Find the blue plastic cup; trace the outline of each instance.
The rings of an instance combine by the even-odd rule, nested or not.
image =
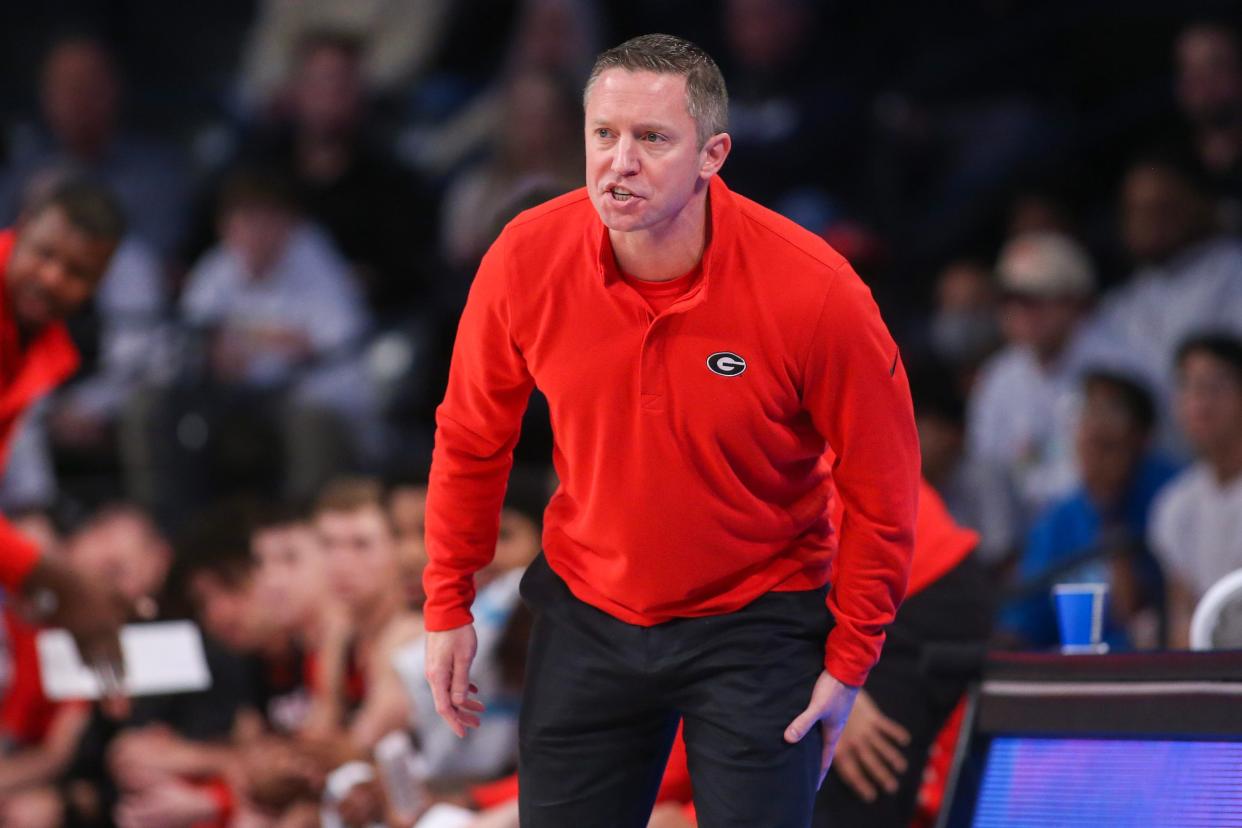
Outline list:
[[[1063,653],[1070,654],[1099,653],[1107,652],[1108,644],[1102,641],[1104,617],[1108,587],[1107,583],[1080,583],[1076,584],[1060,584],[1053,587],[1054,599]]]

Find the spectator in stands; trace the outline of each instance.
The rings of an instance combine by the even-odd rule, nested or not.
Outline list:
[[[464,271],[472,272],[494,238],[492,232],[498,217],[523,190],[536,185],[557,195],[584,184],[581,130],[581,105],[579,93],[562,77],[539,69],[517,73],[506,83],[500,117],[492,137],[491,158],[461,174],[446,194],[443,207],[442,245],[447,262]]]
[[[997,323],[999,298],[988,268],[975,260],[961,259],[950,263],[938,274],[935,286],[934,309],[930,320],[929,347],[934,356],[954,370],[957,393],[965,394],[974,382],[974,375],[979,366],[1000,345],[1000,331]]]
[[[1159,644],[1163,586],[1159,567],[1145,544],[1155,494],[1176,474],[1176,467],[1152,448],[1151,441],[1156,425],[1156,409],[1151,393],[1130,378],[1102,371],[1088,371],[1082,381],[1083,402],[1076,426],[1076,455],[1082,483],[1076,490],[1054,502],[1032,528],[1019,561],[1017,589],[1021,596],[1005,609],[1001,626],[1023,646],[1043,649],[1060,642],[1050,592],[1055,583],[1101,582],[1111,584],[1104,638],[1114,649],[1153,648]]]
[[[52,168],[97,177],[114,191],[123,206],[132,232],[164,258],[171,255],[184,229],[187,190],[185,160],[172,148],[124,130],[121,124],[122,83],[113,55],[103,42],[90,36],[72,35],[53,43],[42,66],[40,96],[43,124],[31,132],[28,141],[15,142],[11,155],[10,188],[0,199],[0,208],[9,220],[16,215],[31,178]]]
[[[1158,494],[1150,530],[1150,544],[1164,568],[1167,583],[1168,635],[1170,647],[1188,646],[1190,618],[1197,602],[1218,579],[1242,566],[1242,340],[1233,335],[1206,334],[1190,338],[1179,349],[1176,362],[1178,378],[1177,409],[1182,427],[1195,452],[1196,462]]]
[[[1000,570],[1016,551],[1025,525],[1020,503],[1007,469],[994,461],[971,453],[966,440],[965,404],[955,386],[955,378],[950,370],[934,362],[911,363],[909,372],[916,422],[918,427],[923,476],[944,500],[949,511],[959,524],[979,532],[978,559],[990,568]]]
[[[359,355],[370,326],[369,314],[342,258],[322,230],[303,219],[284,180],[267,172],[240,170],[225,184],[220,212],[220,242],[193,267],[181,299],[182,316],[200,337],[206,353],[205,375],[194,397],[183,387],[157,391],[130,404],[129,425],[142,452],[126,458],[134,487],[156,503],[192,497],[182,493],[188,484],[207,477],[201,465],[276,446],[277,484],[291,501],[308,498],[329,478],[361,459],[378,455],[380,440],[370,382]],[[187,454],[177,429],[189,410],[206,423],[202,441],[213,440],[205,454]],[[188,368],[182,380],[193,391],[195,378]],[[255,484],[234,472],[239,486]],[[257,467],[256,476],[269,470]]]
[[[349,35],[331,31],[307,32],[296,51],[289,76],[288,115],[240,151],[245,163],[276,169],[293,183],[300,205],[329,233],[350,265],[377,313],[424,309],[437,285],[435,200],[426,187],[398,162],[373,133],[363,75],[364,43]]]
[[[838,81],[839,74],[831,71],[833,55],[824,49],[819,34],[820,5],[806,0],[730,0],[724,4],[722,21],[726,48],[720,62],[730,90],[729,132],[734,141],[727,178],[732,188],[797,220],[801,215],[792,209],[794,200],[812,199],[824,207],[850,193],[857,183],[858,97],[849,86]]]
[[[454,4],[446,0],[408,0],[400,3],[389,0],[365,0],[344,4],[330,0],[303,0],[293,3],[276,0],[263,0],[243,58],[239,90],[243,107],[261,115],[280,111],[283,105],[282,86],[298,59],[298,49],[308,34],[318,31],[337,31],[349,33],[357,38],[361,46],[362,72],[368,88],[377,95],[399,94],[413,84],[430,65],[440,47],[440,39],[452,17]]]
[[[1242,47],[1236,29],[1220,22],[1202,22],[1189,25],[1179,34],[1175,42],[1176,86],[1178,104],[1189,124],[1194,152],[1216,185],[1216,193],[1232,202],[1232,229],[1237,229],[1242,196]]]
[[[1136,371],[1156,392],[1161,411],[1169,410],[1172,397],[1174,356],[1179,343],[1196,331],[1217,328],[1242,332],[1242,242],[1219,233],[1208,185],[1195,163],[1168,154],[1145,157],[1130,166],[1122,185],[1122,225],[1125,247],[1138,268],[1126,283],[1106,295],[1093,321],[1095,342],[1125,354],[1124,365],[1118,363],[1115,353],[1092,355],[1092,361]],[[1172,434],[1162,435],[1163,444],[1176,445]]]
[[[971,453],[1007,467],[1019,491],[1027,521],[1035,519],[1047,504],[1072,489],[1077,478],[1072,446],[1084,358],[1085,323],[1095,289],[1094,271],[1088,255],[1074,240],[1059,234],[1043,233],[1018,236],[1004,247],[996,269],[1002,294],[1001,323],[1007,345],[984,364],[970,398],[967,433]]]

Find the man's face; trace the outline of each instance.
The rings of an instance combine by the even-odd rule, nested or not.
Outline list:
[[[155,596],[164,583],[171,560],[169,548],[149,520],[137,514],[121,512],[84,529],[69,540],[67,551],[73,566],[91,579],[112,586],[131,606],[145,597]]]
[[[279,616],[277,620],[283,629],[290,632],[300,629],[328,597],[324,558],[315,533],[308,524],[294,523],[262,529],[251,537],[251,549],[257,563],[257,587],[261,600],[268,602]]]
[[[331,588],[353,613],[366,612],[400,577],[394,536],[385,513],[377,506],[364,506],[352,511],[325,511],[315,517],[315,529],[325,555],[327,574]]]
[[[25,331],[32,332],[72,315],[91,297],[106,271],[117,242],[113,240],[95,238],[76,228],[59,207],[49,206],[20,224],[7,273],[7,286],[19,326]]]
[[[237,652],[253,652],[269,640],[276,629],[270,606],[260,600],[253,575],[247,574],[235,583],[228,583],[215,573],[203,570],[190,577],[188,590],[200,623],[206,632],[228,648]]]
[[[1208,455],[1236,440],[1242,427],[1242,385],[1226,364],[1208,353],[1191,352],[1180,365],[1177,398],[1177,409],[1182,426],[1192,445],[1202,454]]]
[[[1121,392],[1105,385],[1097,385],[1087,390],[1076,436],[1076,447],[1081,474],[1088,491],[1099,497],[1112,500],[1121,496],[1144,451],[1147,436],[1127,406]]]
[[[98,151],[111,134],[117,119],[120,95],[120,85],[109,57],[97,44],[82,41],[62,44],[49,56],[43,72],[41,96],[44,115],[52,131],[71,151],[88,152]]]
[[[261,278],[281,259],[295,224],[295,218],[287,211],[274,205],[258,204],[240,204],[229,210],[222,218],[220,231],[223,244],[241,260],[252,278]]]
[[[1184,181],[1170,170],[1155,166],[1136,168],[1127,175],[1123,187],[1123,230],[1126,246],[1134,260],[1140,263],[1160,263],[1179,252],[1198,237],[1203,230],[1208,209],[1203,199]]]
[[[1236,125],[1242,115],[1242,63],[1234,41],[1228,33],[1216,27],[1200,26],[1186,31],[1179,37],[1176,45],[1177,87],[1178,100],[1185,114],[1198,125],[1208,127]]]
[[[1082,315],[1082,303],[1070,298],[1043,297],[1021,294],[1010,294],[1004,298],[1001,315],[1002,328],[1007,341],[1028,346],[1041,354],[1055,354],[1069,339]]]
[[[708,146],[700,151],[695,122],[687,110],[686,81],[684,76],[612,69],[602,72],[590,90],[586,107],[586,176],[589,195],[605,226],[616,232],[669,229],[675,225],[695,193],[705,186],[719,165],[709,158]]]
[[[363,83],[358,58],[343,49],[325,46],[306,56],[294,85],[294,99],[299,126],[313,134],[338,136],[352,132],[363,108]]]
[[[424,538],[427,490],[425,486],[402,486],[393,490],[389,503],[390,518],[396,533],[399,562],[407,603],[411,606],[421,606],[426,598],[422,583],[422,577],[427,561],[427,556]]]

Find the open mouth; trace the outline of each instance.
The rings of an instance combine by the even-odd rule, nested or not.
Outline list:
[[[613,187],[608,190],[610,195],[614,201],[625,202],[635,198],[634,194],[624,188],[617,187]]]

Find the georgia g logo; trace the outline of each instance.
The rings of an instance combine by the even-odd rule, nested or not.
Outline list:
[[[722,376],[730,377],[739,375],[746,370],[746,362],[741,356],[730,352],[718,352],[710,355],[707,359],[707,366],[712,372]]]

